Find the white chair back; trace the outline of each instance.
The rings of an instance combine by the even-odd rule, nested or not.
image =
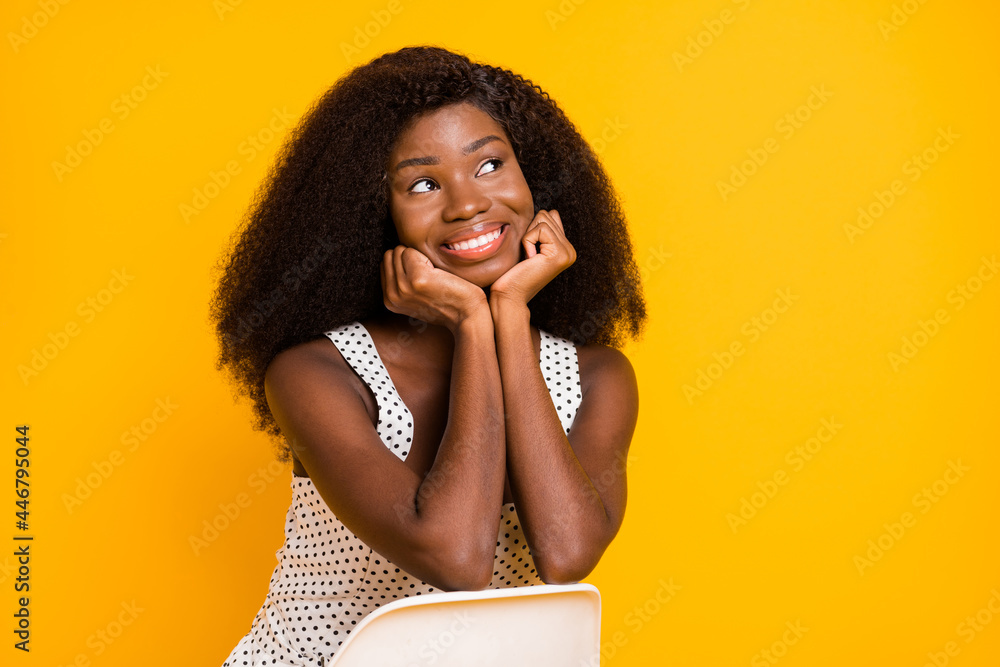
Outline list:
[[[382,606],[364,618],[352,632],[326,667],[513,667],[598,667],[600,658],[600,593],[590,584],[567,585],[544,585],[491,590],[446,592],[405,598]]]

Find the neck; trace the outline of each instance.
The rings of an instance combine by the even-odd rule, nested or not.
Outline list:
[[[437,368],[450,369],[454,350],[454,337],[447,327],[428,323],[418,319],[386,310],[372,319],[376,321],[390,334],[398,345],[389,345],[410,359],[417,358],[425,360],[428,365]]]

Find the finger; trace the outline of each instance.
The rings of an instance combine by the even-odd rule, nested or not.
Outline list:
[[[524,241],[523,243],[525,254],[526,259],[529,259],[535,256],[538,252],[536,248],[535,243],[531,242]]]
[[[392,259],[392,251],[389,250],[384,253],[380,268],[382,276],[383,290],[383,297],[387,307],[398,299],[398,293]]]
[[[549,211],[545,210],[539,210],[534,219],[533,222],[536,225],[542,222],[547,221],[551,221],[551,216]]]
[[[423,283],[421,267],[423,255],[418,250],[408,247],[403,249],[400,255],[400,259],[409,285],[416,290],[422,289]]]
[[[558,247],[560,243],[560,236],[555,232],[549,223],[539,225],[538,232],[538,241],[541,245],[540,252],[547,255],[552,255],[558,252]]]
[[[567,267],[575,263],[577,255],[576,250],[566,237],[561,228],[557,228],[547,224],[540,227],[538,235],[541,246],[539,252],[551,258]]]
[[[543,223],[538,226],[535,233],[536,241],[541,246],[536,254],[542,254],[548,257],[556,257],[562,254],[572,257],[575,262],[575,251],[561,232],[548,223]]]
[[[540,223],[534,225],[527,231],[522,239],[522,244],[524,248],[526,256],[529,259],[538,253],[536,245],[539,239],[539,233]]]
[[[407,247],[402,253],[402,260],[409,282],[414,288],[422,290],[427,284],[427,282],[430,278],[429,273],[434,270],[434,266],[427,256],[420,251],[411,247]]]
[[[563,225],[560,217],[557,211],[553,210],[548,211],[540,211],[538,219],[539,225],[543,222],[548,224],[551,230],[558,235],[565,236]]]
[[[548,213],[550,213],[550,217],[554,220],[556,225],[561,233],[565,234],[564,227],[559,214],[556,210],[553,210]]]
[[[400,245],[393,248],[392,263],[395,271],[396,279],[396,284],[400,287],[404,287],[404,284],[408,279],[402,259],[403,251],[405,250],[405,246]]]
[[[403,265],[409,277],[413,276],[414,271],[418,271],[427,267],[433,266],[427,256],[415,248],[409,247],[405,247],[401,254]]]

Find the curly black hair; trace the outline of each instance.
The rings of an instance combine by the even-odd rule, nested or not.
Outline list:
[[[379,268],[383,252],[400,244],[389,211],[387,161],[398,137],[418,115],[458,102],[469,102],[489,115],[505,130],[538,210],[558,210],[566,236],[577,252],[577,261],[538,292],[531,302],[531,324],[579,344],[598,343],[620,349],[626,338],[639,338],[647,318],[639,274],[620,202],[595,153],[553,100],[538,85],[508,70],[471,61],[468,57],[433,46],[413,46],[380,56],[344,75],[313,104],[287,138],[216,267],[220,281],[210,303],[210,318],[220,343],[217,370],[229,370],[237,396],[249,396],[255,416],[254,430],[264,430],[279,441],[278,459],[287,463],[290,452],[267,405],[263,382],[267,366],[280,351],[318,337],[342,324],[385,312]]]

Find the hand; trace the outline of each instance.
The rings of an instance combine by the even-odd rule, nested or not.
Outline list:
[[[547,284],[560,273],[574,263],[577,255],[575,249],[566,238],[561,220],[557,211],[539,210],[529,226],[522,240],[525,257],[494,282],[490,288],[490,300],[499,299],[509,300],[525,305]],[[540,244],[540,249],[536,250],[535,244]]]
[[[398,245],[384,253],[380,269],[384,303],[390,311],[412,317],[430,323],[444,326],[454,333],[460,323],[481,308],[487,308],[488,304],[483,289],[453,274],[434,267],[430,260],[418,250],[407,246]]]

